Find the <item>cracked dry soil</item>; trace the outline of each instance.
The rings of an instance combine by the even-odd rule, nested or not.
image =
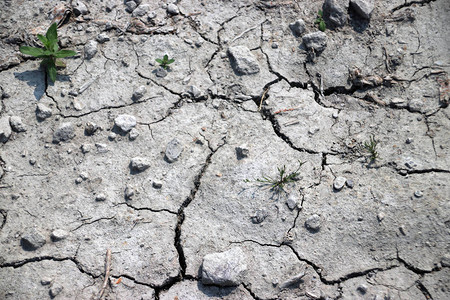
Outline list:
[[[220,0],[140,1],[30,1],[8,0],[0,2],[0,299],[401,299],[450,299],[450,148],[449,139],[450,1],[430,0],[224,1]],[[79,55],[65,60],[67,68],[58,70],[57,82],[50,82],[38,60],[19,53],[19,45],[38,46],[37,33],[44,33],[53,20],[60,21],[58,32],[61,48],[76,50]],[[253,180],[266,176],[275,177],[282,166],[292,173],[300,161],[304,162],[297,180],[278,191]],[[373,137],[377,140],[378,159],[371,161],[363,145]],[[165,71],[154,60],[167,54],[176,61]],[[323,10],[327,28],[322,34],[315,23],[318,10]],[[203,261],[217,263],[215,271],[202,268]],[[105,267],[107,249],[111,249],[110,268]],[[222,265],[210,257],[225,257]],[[242,257],[226,257],[226,253],[239,253]]]

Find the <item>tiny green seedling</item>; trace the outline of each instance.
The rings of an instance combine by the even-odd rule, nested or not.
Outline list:
[[[162,68],[166,69],[167,70],[169,66],[167,66],[175,61],[173,58],[171,59],[170,60],[167,54],[165,55],[164,55],[163,59],[156,59],[156,62],[158,62]]]
[[[317,15],[316,19],[315,24],[318,24],[319,28],[320,31],[324,32],[326,29],[326,24],[323,18],[323,11],[321,10],[319,10],[317,14]]]
[[[33,47],[25,46],[21,46],[19,50],[21,53],[43,59],[42,64],[46,66],[47,71],[48,75],[53,82],[55,82],[57,73],[56,67],[65,67],[66,65],[61,61],[56,58],[61,58],[73,56],[77,54],[77,52],[70,50],[59,50],[57,32],[57,24],[53,23],[49,28],[45,36],[38,34],[37,36],[40,41],[44,44],[45,49]]]
[[[380,141],[375,140],[374,136],[372,134],[369,141],[364,142],[364,145],[363,145],[366,150],[370,155],[371,162],[372,161],[374,161],[379,158],[378,152],[377,152],[376,148],[379,142]]]
[[[277,192],[284,191],[284,187],[285,185],[299,180],[298,176],[300,175],[299,171],[301,167],[304,163],[300,161],[299,162],[299,166],[295,171],[288,173],[286,171],[286,167],[284,164],[283,167],[278,167],[278,176],[274,178],[266,176],[264,176],[261,178],[255,179],[254,181],[268,185],[272,188],[271,189]],[[252,182],[248,179],[245,179],[244,182]]]

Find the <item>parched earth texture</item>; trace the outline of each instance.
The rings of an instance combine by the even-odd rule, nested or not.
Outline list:
[[[450,299],[450,140],[449,136],[450,2],[446,0],[396,0],[274,1],[184,0],[169,2],[153,0],[131,1],[39,1],[5,0],[0,2],[0,299],[98,299],[106,276],[103,299]],[[58,32],[61,48],[75,50],[79,54],[63,60],[68,67],[58,70],[57,81],[51,83],[38,59],[19,53],[19,46],[40,46],[36,33],[44,34],[53,20],[60,21]],[[206,284],[202,267],[204,256],[237,248],[244,255],[237,268],[242,271],[233,285]],[[288,175],[297,170],[302,163],[294,180],[277,189],[259,180],[270,177],[276,182],[283,168]],[[323,10],[327,29],[320,34],[316,21],[318,10]],[[165,70],[154,60],[165,55],[176,60]],[[375,160],[364,145],[372,139],[377,140]],[[110,268],[106,267],[108,248],[111,252]]]

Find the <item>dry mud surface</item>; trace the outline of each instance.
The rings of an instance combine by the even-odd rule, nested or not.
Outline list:
[[[231,1],[207,0],[153,1],[37,1],[3,0],[0,9],[0,299],[449,299],[450,295],[450,140],[449,135],[450,1],[442,0]],[[60,20],[58,31],[61,48],[76,50],[78,55],[64,60],[68,67],[58,70],[57,82],[51,83],[38,59],[19,53],[19,45],[38,46],[37,33],[45,34],[53,19]],[[295,180],[278,189],[257,180],[295,172],[302,161]],[[319,8],[324,11],[325,33],[320,32],[315,22]],[[176,60],[165,70],[154,60],[166,55]],[[377,141],[375,161],[364,146],[373,137]]]

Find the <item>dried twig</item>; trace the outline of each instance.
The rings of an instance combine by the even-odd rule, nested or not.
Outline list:
[[[257,28],[257,27],[261,25],[262,24],[258,24],[252,27],[247,29],[235,37],[229,44],[231,44],[235,41],[240,38],[246,33]]]
[[[105,275],[103,284],[98,297],[97,299],[100,300],[103,296],[105,290],[108,283],[109,278],[110,274],[111,264],[111,250],[109,249],[107,249],[106,256]]]
[[[261,110],[263,101],[265,96],[269,89],[268,87],[263,93],[261,98],[258,110],[259,111]]]

